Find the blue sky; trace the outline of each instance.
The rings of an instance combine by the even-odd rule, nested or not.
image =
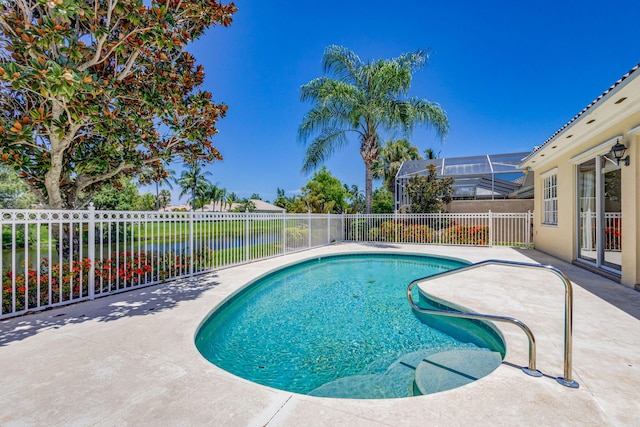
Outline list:
[[[636,64],[640,61],[639,1],[567,1],[505,2],[451,1],[394,1],[362,0],[354,1],[240,0],[234,3],[239,9],[230,28],[215,27],[188,48],[206,71],[205,89],[212,92],[215,100],[229,105],[228,116],[218,123],[219,134],[213,140],[225,159],[205,166],[211,173],[209,180],[245,198],[257,192],[266,200],[274,200],[277,187],[284,188],[290,196],[299,190],[311,177],[300,172],[306,147],[297,141],[297,128],[310,105],[299,101],[300,86],[323,74],[321,60],[325,47],[332,44],[341,45],[353,50],[365,61],[396,57],[402,53],[427,48],[432,52],[429,64],[415,74],[410,95],[438,102],[447,112],[452,127],[444,144],[429,129],[417,128],[411,136],[411,142],[422,150],[430,147],[445,157],[525,151],[539,145]],[[358,151],[359,141],[354,139],[327,163],[328,169],[343,182],[364,188],[364,167]],[[174,203],[178,203],[179,188],[174,188]],[[175,165],[176,175],[180,175],[181,165]]]

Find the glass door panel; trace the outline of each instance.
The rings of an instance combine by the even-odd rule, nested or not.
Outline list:
[[[622,228],[621,197],[621,170],[617,163],[606,156],[599,156],[579,165],[577,169],[578,187],[578,240],[578,259],[594,264],[598,268],[617,271],[621,271],[622,254],[621,250]]]
[[[603,156],[601,159],[601,170],[603,185],[603,195],[604,223],[603,250],[600,258],[600,262],[603,266],[621,271],[621,261],[622,255],[621,250],[622,228],[621,195],[621,169],[615,162]]]
[[[597,262],[597,245],[596,236],[597,222],[596,191],[597,187],[596,178],[596,160],[592,159],[578,166],[578,210],[579,214],[578,223],[578,258],[593,262]]]

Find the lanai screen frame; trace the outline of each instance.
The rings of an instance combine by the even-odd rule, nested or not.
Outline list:
[[[450,177],[458,180],[464,179],[490,177],[492,182],[491,199],[495,199],[495,192],[493,186],[497,175],[516,174],[524,174],[524,170],[520,168],[521,161],[531,153],[529,152],[517,152],[513,153],[492,154],[450,158],[416,160],[403,162],[395,177],[395,188],[394,207],[397,212],[401,207],[409,204],[409,200],[405,190],[407,181],[414,176],[426,175],[428,165],[435,165],[438,179]]]

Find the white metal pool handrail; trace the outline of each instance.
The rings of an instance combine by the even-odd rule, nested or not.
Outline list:
[[[533,376],[538,376],[535,364],[535,340],[529,328],[522,322],[514,318],[473,313],[430,309],[425,309],[416,305],[412,296],[412,288],[419,283],[490,265],[498,265],[522,268],[544,269],[551,272],[560,278],[565,288],[565,319],[564,324],[565,328],[564,345],[564,376],[556,378],[557,382],[567,387],[578,388],[579,384],[572,377],[572,324],[573,292],[571,282],[563,272],[553,266],[502,260],[488,260],[417,279],[411,282],[407,289],[407,296],[412,307],[420,312],[445,316],[465,318],[490,320],[508,322],[520,327],[526,334],[529,339],[529,367],[522,370]]]

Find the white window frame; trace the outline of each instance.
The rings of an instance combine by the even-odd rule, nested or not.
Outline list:
[[[558,203],[557,180],[557,174],[555,170],[548,174],[544,174],[543,181],[543,212],[542,223],[546,225],[558,225]]]

